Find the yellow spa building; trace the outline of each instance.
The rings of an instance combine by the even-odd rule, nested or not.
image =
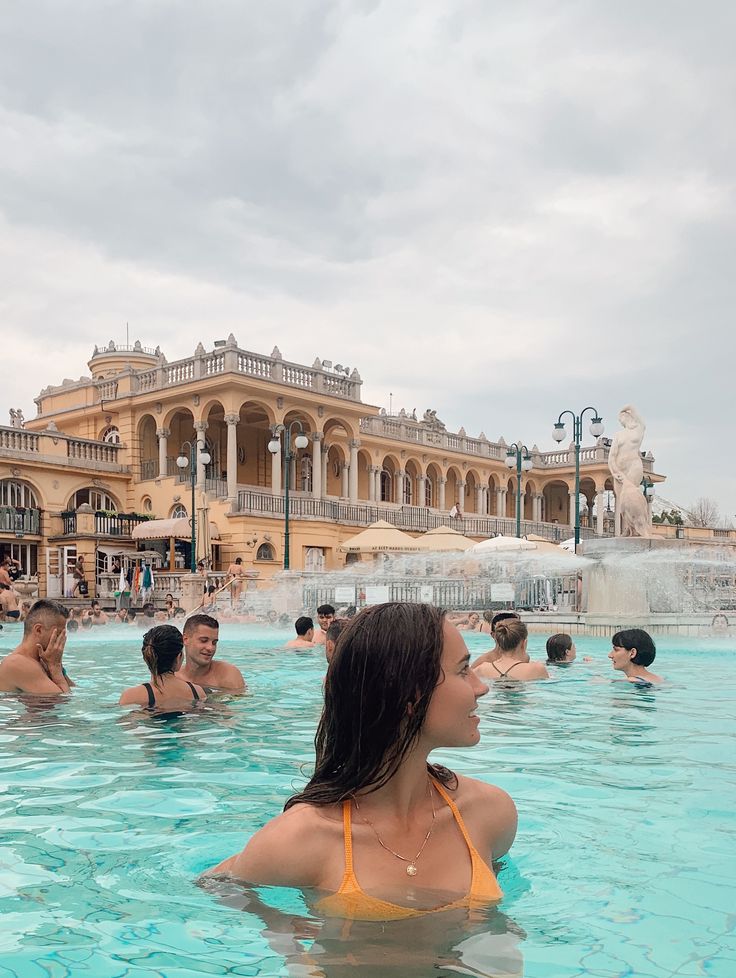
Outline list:
[[[307,573],[342,568],[347,560],[338,545],[379,518],[414,535],[447,522],[473,538],[516,533],[516,472],[506,467],[507,443],[447,430],[434,411],[390,414],[362,401],[359,371],[317,359],[309,366],[286,361],[276,347],[269,356],[245,351],[232,335],[207,350],[200,343],[191,357],[169,363],[160,349],[110,344],[94,350],[87,375],[44,388],[36,398],[37,417],[0,427],[0,550],[19,559],[26,573],[38,577],[38,595],[69,595],[72,567],[79,554],[86,558],[90,595],[109,597],[115,586],[110,572],[115,554],[129,555],[143,548],[160,554],[155,593],[177,592],[190,563],[189,525],[193,482],[198,535],[197,557],[206,557],[213,571],[223,571],[238,555],[252,574],[266,579],[283,567],[285,454],[268,450],[279,424],[304,433],[309,441],[290,462],[290,567]],[[559,540],[573,535],[575,470],[573,446],[543,453],[529,442],[533,469],[523,474],[521,501],[522,532]],[[607,440],[602,438],[581,450],[580,481],[583,535],[614,533]],[[211,461],[197,464],[193,479],[176,462],[186,444],[203,442]],[[652,482],[661,481],[649,452],[643,461]],[[454,505],[463,516],[450,517]]]

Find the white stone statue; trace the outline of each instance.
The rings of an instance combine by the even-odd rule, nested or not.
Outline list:
[[[621,409],[618,416],[622,427],[613,437],[608,460],[609,468],[614,479],[614,488],[616,499],[616,507],[620,515],[622,536],[633,537],[651,537],[649,513],[646,498],[642,490],[643,464],[641,453],[641,446],[646,428],[643,420],[632,405],[627,405]]]

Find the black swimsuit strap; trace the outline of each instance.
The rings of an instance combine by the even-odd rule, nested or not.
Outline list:
[[[189,681],[186,681],[190,688],[192,692],[194,700],[198,701],[200,698],[195,686]]]
[[[505,672],[501,672],[495,664],[495,662],[491,663],[499,674],[500,678],[507,678],[508,674],[515,666],[523,664],[521,661],[518,661],[513,663]]]
[[[155,696],[152,685],[147,682],[142,684],[146,690],[148,695],[148,707],[153,707],[155,704]]]

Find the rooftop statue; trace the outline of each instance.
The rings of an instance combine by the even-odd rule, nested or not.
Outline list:
[[[642,490],[643,470],[641,446],[646,428],[643,420],[632,405],[627,405],[621,409],[618,416],[622,427],[613,437],[609,453],[608,464],[614,480],[614,488],[616,499],[616,506],[621,518],[621,535],[629,537],[651,537],[650,521],[647,502]]]
[[[436,410],[427,409],[424,413],[422,421],[427,424],[433,427],[445,430],[446,426],[441,420],[437,418],[437,414]]]

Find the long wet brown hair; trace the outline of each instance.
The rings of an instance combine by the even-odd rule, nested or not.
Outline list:
[[[316,760],[314,774],[304,789],[286,802],[285,810],[298,803],[326,805],[343,801],[359,791],[374,791],[385,785],[395,774],[416,743],[435,687],[444,679],[441,664],[445,612],[429,605],[394,602],[378,605],[364,610],[349,623],[338,638],[325,683],[324,706],[315,739]],[[444,767],[428,764],[428,772],[443,784],[453,786],[458,782],[455,775]]]

